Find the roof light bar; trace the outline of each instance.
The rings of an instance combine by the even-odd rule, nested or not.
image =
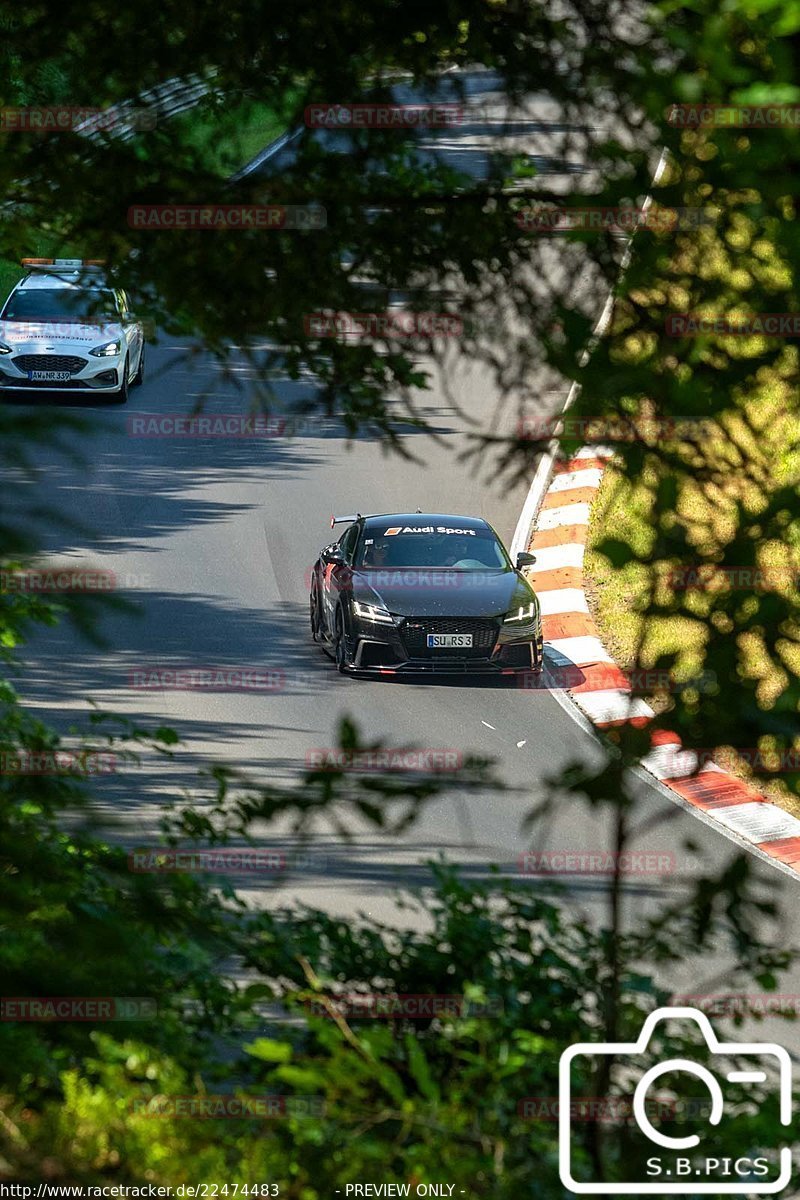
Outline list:
[[[48,267],[66,270],[80,270],[86,267],[100,267],[105,265],[105,260],[99,259],[53,258],[28,257],[21,260],[21,265],[33,269]]]

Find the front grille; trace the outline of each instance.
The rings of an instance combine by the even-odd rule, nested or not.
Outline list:
[[[29,354],[15,357],[11,360],[19,370],[26,373],[33,370],[62,371],[69,371],[72,375],[78,372],[87,364],[87,359],[78,356],[64,355]]]
[[[494,648],[498,633],[498,624],[496,620],[482,618],[456,617],[452,618],[407,618],[399,628],[409,657],[420,658],[446,657],[467,658],[487,658]],[[473,646],[469,648],[427,648],[427,634],[447,634],[473,634]]]

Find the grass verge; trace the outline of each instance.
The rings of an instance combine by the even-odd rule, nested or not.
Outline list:
[[[287,94],[280,111],[254,99],[238,99],[232,107],[229,98],[211,99],[172,119],[171,123],[185,145],[196,152],[205,166],[213,173],[225,179],[246,164],[287,129],[296,101],[300,94],[299,90]]]
[[[605,646],[622,668],[649,667],[672,658],[678,679],[696,679],[703,671],[712,630],[735,637],[737,670],[754,687],[757,706],[766,711],[774,709],[800,670],[800,631],[797,620],[784,621],[781,637],[769,646],[760,634],[758,622],[747,622],[767,592],[789,605],[796,605],[800,567],[800,546],[791,527],[783,539],[759,537],[758,517],[768,506],[770,495],[782,488],[796,488],[800,479],[800,416],[797,403],[798,349],[788,344],[769,365],[754,370],[715,421],[699,421],[675,456],[685,467],[672,473],[676,489],[668,514],[673,558],[665,548],[665,507],[658,494],[665,472],[655,458],[633,479],[624,473],[620,459],[609,463],[592,508],[585,562],[585,588],[589,606]],[[718,763],[800,818],[800,801],[790,777],[800,759],[800,735],[786,764],[779,768],[775,741],[764,737],[756,747],[767,772],[783,770],[787,778],[761,773],[730,746],[718,747]],[[703,249],[704,270],[733,285],[736,280],[723,246],[710,241]],[[763,338],[720,337],[728,356],[745,359],[763,352]],[[637,558],[616,567],[596,548],[608,538],[627,543]],[[715,562],[741,563],[748,550],[743,526],[752,540],[755,564],[743,563],[743,570],[714,568]],[[650,698],[658,712],[670,707],[668,695]],[[739,618],[731,623],[720,600]]]
[[[225,178],[244,165],[286,130],[294,106],[301,92],[288,94],[280,112],[263,103],[249,99],[239,100],[232,107],[230,101],[209,100],[184,113],[172,118],[170,123],[184,144],[197,154],[203,165],[211,172]],[[4,303],[11,290],[25,273],[19,263],[0,256],[0,306]],[[53,240],[42,237],[25,249],[25,256],[42,257],[68,254],[69,250],[60,245],[54,246]]]

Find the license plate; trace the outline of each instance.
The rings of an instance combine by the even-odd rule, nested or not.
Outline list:
[[[427,634],[427,648],[471,648],[473,644],[473,634]]]
[[[30,381],[45,382],[64,382],[70,379],[70,371],[40,370],[33,370],[28,372],[28,377]]]

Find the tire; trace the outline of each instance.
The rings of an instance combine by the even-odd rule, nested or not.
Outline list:
[[[123,372],[122,385],[118,390],[110,394],[111,401],[115,404],[125,404],[129,397],[129,386],[128,382],[129,366],[129,360],[126,356]]]
[[[316,643],[321,642],[321,624],[320,620],[318,586],[315,575],[311,586],[309,603],[310,607],[310,623],[312,640]]]
[[[343,613],[341,607],[336,610],[334,641],[334,655],[337,671],[341,674],[346,674],[346,644]]]
[[[142,385],[144,380],[145,368],[145,346],[143,342],[141,349],[139,360],[136,373],[132,381],[131,386],[137,387]]]

